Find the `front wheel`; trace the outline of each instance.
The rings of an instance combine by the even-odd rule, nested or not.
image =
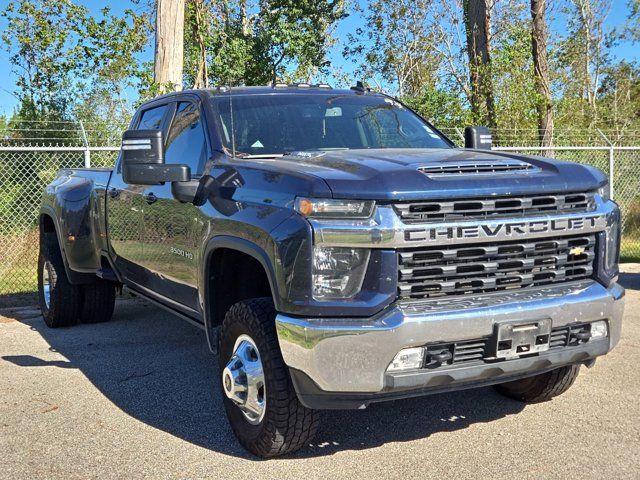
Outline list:
[[[502,384],[496,385],[495,388],[498,392],[510,398],[528,403],[537,403],[547,401],[567,391],[573,384],[579,373],[580,365],[569,365],[542,374]]]
[[[288,369],[281,356],[275,328],[275,311],[271,299],[261,298],[238,302],[229,309],[223,322],[220,335],[219,364],[221,384],[224,395],[223,399],[228,420],[239,442],[251,453],[264,458],[290,453],[308,444],[315,434],[319,420],[319,412],[304,407],[299,401],[292,385]]]

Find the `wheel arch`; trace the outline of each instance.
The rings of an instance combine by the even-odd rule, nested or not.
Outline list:
[[[96,274],[92,273],[77,272],[70,268],[67,252],[65,248],[64,234],[58,220],[55,210],[51,207],[47,206],[43,206],[40,211],[39,218],[39,240],[41,243],[44,233],[55,233],[58,245],[63,261],[65,272],[70,283],[76,285],[93,283]]]
[[[278,284],[276,274],[273,264],[273,258],[260,246],[248,240],[237,237],[223,235],[212,238],[207,244],[203,254],[200,280],[199,299],[204,321],[208,344],[212,351],[217,352],[217,340],[216,327],[221,324],[227,308],[238,301],[259,297],[268,296],[272,298],[277,310],[279,305]],[[242,275],[252,271],[251,284],[245,284],[236,282]],[[212,288],[216,282],[220,282],[220,288]],[[233,271],[229,272],[227,266],[234,265]],[[221,282],[221,278],[228,278],[227,282]]]

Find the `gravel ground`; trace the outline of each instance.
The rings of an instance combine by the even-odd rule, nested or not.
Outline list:
[[[367,410],[326,412],[316,443],[290,457],[261,462],[247,455],[236,442],[224,416],[220,392],[215,381],[215,357],[209,354],[201,331],[159,309],[134,300],[119,301],[112,323],[47,330],[36,308],[26,306],[0,310],[0,478],[253,478],[481,478],[640,478],[640,265],[626,265],[622,281],[628,288],[623,338],[618,347],[589,370],[585,369],[568,393],[548,403],[527,406],[501,397],[488,388],[374,405]]]

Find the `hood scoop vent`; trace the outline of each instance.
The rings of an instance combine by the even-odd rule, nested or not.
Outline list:
[[[526,162],[515,160],[507,160],[503,161],[478,161],[458,162],[454,164],[442,164],[422,166],[417,169],[429,177],[452,175],[488,175],[531,172],[539,170],[538,168]]]

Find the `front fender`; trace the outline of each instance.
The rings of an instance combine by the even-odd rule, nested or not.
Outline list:
[[[267,275],[276,309],[279,309],[281,296],[279,294],[278,280],[273,266],[277,263],[275,257],[275,246],[269,253],[263,248],[248,240],[228,235],[219,235],[210,239],[205,247],[202,258],[200,277],[200,288],[198,292],[200,305],[203,316],[208,345],[213,352],[217,352],[217,339],[212,314],[214,306],[212,305],[211,284],[208,280],[211,274],[211,256],[217,249],[224,248],[239,251],[252,257],[260,263]],[[269,239],[269,244],[273,245],[273,240]]]

